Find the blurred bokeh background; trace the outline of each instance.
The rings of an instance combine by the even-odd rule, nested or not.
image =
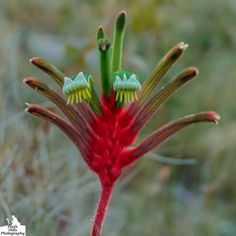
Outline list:
[[[135,71],[144,81],[167,50],[182,40],[190,46],[179,62],[167,75],[162,85],[187,66],[197,66],[200,71],[199,77],[177,93],[153,119],[142,134],[140,139],[163,123],[187,114],[205,110],[214,110],[221,114],[222,119],[217,127],[207,124],[195,125],[183,131],[141,160],[136,167],[126,172],[117,186],[112,199],[104,227],[103,235],[146,236],[156,235],[167,236],[236,236],[236,57],[236,0],[200,0],[196,1],[180,0],[137,0],[133,1],[83,0],[0,0],[0,189],[0,225],[6,225],[5,218],[13,214],[27,227],[27,235],[37,236],[42,235],[76,235],[80,236],[89,235],[92,219],[99,193],[99,183],[93,174],[88,171],[77,151],[60,130],[46,123],[24,113],[25,102],[38,103],[44,106],[50,106],[49,102],[23,84],[22,79],[30,75],[36,76],[57,89],[56,85],[43,73],[29,63],[29,59],[35,56],[41,57],[60,68],[68,77],[79,71],[88,71],[98,78],[98,65],[95,38],[98,27],[101,23],[112,37],[113,18],[121,10],[125,9],[128,14],[128,24],[125,37],[124,68]]]

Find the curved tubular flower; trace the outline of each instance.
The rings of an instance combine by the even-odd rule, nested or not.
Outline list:
[[[100,65],[100,77],[102,88],[102,93],[100,99],[94,87],[92,75],[86,76],[86,73],[81,72],[74,76],[70,77],[66,76],[55,67],[44,60],[39,58],[34,58],[29,61],[48,74],[59,86],[64,96],[56,92],[45,84],[34,77],[28,77],[24,79],[25,83],[50,100],[62,111],[66,119],[60,117],[54,113],[36,104],[27,104],[26,112],[30,113],[35,116],[46,120],[54,124],[64,132],[77,147],[88,166],[99,178],[102,189],[95,216],[92,229],[92,236],[100,235],[103,222],[112,192],[116,182],[121,174],[123,169],[133,164],[146,153],[162,143],[182,129],[192,124],[202,122],[210,122],[217,123],[220,117],[216,112],[203,112],[186,116],[157,129],[139,144],[132,147],[138,135],[144,126],[161,107],[175,92],[198,74],[198,70],[192,67],[187,68],[161,90],[156,93],[156,88],[161,79],[180,57],[188,45],[181,42],[169,51],[153,71],[148,79],[141,85],[138,80],[138,76],[131,72],[121,69],[122,61],[123,40],[126,21],[126,14],[123,10],[117,17],[115,23],[113,41],[111,42],[104,33],[102,26],[99,27],[97,34],[97,43]]]

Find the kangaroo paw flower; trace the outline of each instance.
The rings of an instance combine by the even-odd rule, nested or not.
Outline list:
[[[146,153],[162,143],[182,129],[194,123],[207,122],[213,122],[217,124],[220,117],[216,112],[204,112],[186,116],[163,126],[152,133],[138,145],[134,145],[135,140],[144,126],[150,121],[153,116],[178,89],[197,76],[198,72],[197,68],[191,67],[186,69],[160,90],[157,89],[158,84],[171,67],[176,63],[186,49],[188,45],[182,42],[173,47],[163,58],[143,84],[141,85],[138,79],[138,74],[122,70],[122,57],[124,33],[126,24],[126,13],[123,11],[116,17],[114,30],[113,41],[109,40],[101,26],[99,28],[97,32],[97,43],[100,71],[100,79],[102,91],[100,95],[97,94],[91,75],[87,75],[81,72],[71,78],[67,77],[54,66],[39,58],[33,58],[29,61],[49,75],[60,87],[62,91],[56,92],[44,83],[33,77],[24,78],[24,83],[48,99],[58,107],[66,117],[65,119],[50,111],[35,104],[28,104],[26,112],[50,122],[60,128],[69,138],[79,150],[89,169],[97,175],[100,181],[102,190],[94,220],[91,235],[96,236],[100,235],[104,219],[111,195],[116,182],[122,173],[123,169],[129,165],[134,163]],[[66,95],[66,100],[62,97]]]

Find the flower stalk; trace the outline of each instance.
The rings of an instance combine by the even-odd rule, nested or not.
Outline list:
[[[197,76],[198,72],[197,68],[191,67],[187,68],[162,89],[157,92],[156,87],[167,72],[177,61],[181,56],[188,45],[182,42],[178,44],[168,52],[154,69],[149,78],[141,85],[139,81],[136,73],[121,70],[124,32],[126,23],[126,14],[123,10],[116,18],[113,39],[113,44],[106,36],[101,25],[97,32],[97,42],[100,70],[100,74],[102,94],[98,95],[94,86],[92,75],[80,71],[80,72],[73,76],[66,76],[54,66],[42,59],[37,57],[30,60],[30,62],[46,73],[59,85],[61,92],[56,92],[44,83],[33,77],[28,77],[24,79],[24,83],[48,99],[58,107],[66,117],[63,118],[51,111],[35,104],[27,104],[26,112],[40,118],[48,121],[57,126],[61,131],[65,133],[72,142],[77,148],[90,170],[94,172],[99,178],[101,185],[101,194],[96,211],[91,233],[92,236],[97,236],[101,235],[103,223],[114,186],[122,173],[123,169],[129,167],[147,153],[168,139],[179,131],[193,124],[203,122],[208,122],[217,123],[220,117],[217,113],[209,111],[193,114],[180,118],[161,127],[154,131],[139,144],[134,145],[137,137],[141,131],[154,115],[175,92],[188,82]]]
[[[102,185],[102,189],[101,194],[99,199],[97,208],[93,224],[92,229],[92,236],[99,236],[101,231],[104,220],[107,210],[111,197],[113,190],[114,184],[108,185],[104,184],[106,185]]]

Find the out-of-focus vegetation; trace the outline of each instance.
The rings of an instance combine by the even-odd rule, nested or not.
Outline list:
[[[196,66],[201,70],[198,79],[192,82],[172,98],[147,127],[148,131],[153,130],[165,122],[189,113],[205,110],[214,110],[220,113],[222,118],[218,127],[206,124],[193,126],[180,133],[158,149],[144,158],[137,167],[126,172],[123,179],[118,185],[112,199],[103,234],[111,236],[126,235],[201,236],[236,236],[236,107],[235,103],[236,79],[236,30],[235,26],[236,0],[200,0],[196,1],[180,0],[149,0],[123,1],[93,0],[89,1],[77,0],[59,0],[55,1],[41,0],[1,0],[0,5],[0,182],[0,224],[5,225],[5,217],[15,214],[20,221],[27,226],[27,235],[88,235],[98,196],[98,183],[92,174],[87,169],[74,147],[58,129],[25,114],[23,110],[25,102],[40,103],[46,107],[51,104],[22,84],[22,78],[33,75],[56,87],[47,76],[28,63],[30,57],[39,56],[56,65],[68,75],[84,70],[98,77],[97,51],[95,45],[95,34],[99,25],[103,24],[108,33],[112,33],[112,21],[117,12],[124,8],[128,13],[128,25],[125,38],[125,54],[124,68],[135,71],[144,80],[166,51],[181,40],[191,45],[181,60],[166,77],[163,84],[187,66]],[[186,160],[190,158],[198,161],[193,165],[173,165],[160,162],[160,155]]]

